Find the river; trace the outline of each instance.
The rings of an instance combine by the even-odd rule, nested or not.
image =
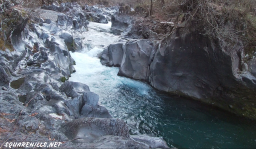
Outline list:
[[[83,44],[86,45],[83,51],[70,54],[76,62],[75,68],[77,72],[71,75],[70,81],[85,83],[89,86],[91,91],[97,93],[100,97],[100,104],[106,107],[114,118],[120,118],[127,122],[130,128],[130,134],[146,134],[152,136],[162,137],[167,142],[170,147],[174,146],[178,148],[237,148],[256,148],[256,123],[246,119],[242,118],[236,116],[192,100],[176,96],[167,95],[154,89],[145,83],[117,76],[118,68],[101,66],[100,60],[97,56],[106,46],[119,40],[125,40],[108,32],[112,23],[106,24],[90,23],[88,32],[84,33]]]

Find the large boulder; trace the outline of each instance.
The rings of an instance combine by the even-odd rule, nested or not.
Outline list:
[[[102,52],[101,57],[101,62],[103,65],[119,67],[121,64],[123,57],[124,51],[123,47],[123,43],[118,43],[116,44],[112,44],[110,45]]]
[[[0,86],[4,86],[8,85],[8,84],[11,79],[11,75],[9,69],[8,71],[8,67],[0,66]]]
[[[112,15],[111,17],[112,27],[111,25],[111,30],[113,34],[120,35],[124,32],[125,33],[129,31],[130,31],[130,30],[132,27],[131,22],[132,24],[132,20],[131,17],[125,16]]]
[[[111,135],[119,136],[127,138],[129,137],[129,130],[125,122],[121,120],[115,119],[110,119],[92,118],[81,118],[77,120],[73,120],[72,122],[66,123],[62,125],[62,130],[67,137],[72,140],[72,139],[76,139],[76,142],[85,142],[90,143],[99,138],[102,136]]]
[[[135,41],[127,42],[125,45],[124,55],[123,58],[118,75],[125,76],[135,79],[147,81],[148,80],[149,72],[149,68],[155,48],[154,47],[154,43],[148,40],[138,40],[140,41]]]
[[[55,11],[60,12],[65,12],[69,11],[68,5],[67,7],[64,2],[62,5],[58,6],[54,4],[47,6],[48,5],[44,5],[40,8],[42,9]]]
[[[149,81],[152,86],[158,89],[166,92],[179,94],[191,97],[209,104],[212,104],[226,110],[240,115],[244,115],[251,118],[256,118],[255,110],[256,100],[256,95],[255,88],[253,84],[253,78],[249,75],[240,75],[241,67],[241,53],[240,49],[243,49],[241,44],[237,43],[233,51],[227,50],[227,45],[222,41],[200,33],[200,31],[188,31],[179,27],[175,32],[162,41],[154,57],[154,59],[150,66],[150,76]]]
[[[130,137],[136,141],[145,143],[145,144],[149,145],[150,148],[170,148],[167,145],[165,141],[160,138],[147,136],[148,135],[134,135]]]
[[[60,91],[65,93],[68,97],[74,98],[78,96],[83,94],[85,92],[90,91],[89,87],[86,85],[78,82],[66,81],[65,83],[61,85],[60,90]]]
[[[67,16],[64,14],[62,14],[58,15],[57,22],[58,25],[60,26],[67,27],[71,27],[76,30],[79,29],[83,29],[83,30],[87,28],[87,26],[89,23],[86,18],[85,15],[80,12],[76,13],[71,15],[73,16]]]
[[[93,12],[90,12],[86,13],[86,15],[87,19],[93,22],[101,23],[105,24],[109,23],[108,22],[107,18],[103,15],[101,14],[97,14]]]
[[[69,51],[75,51],[74,46],[74,41],[73,37],[70,33],[66,32],[63,32],[62,35],[61,33],[59,37],[63,39],[64,39],[64,41]]]

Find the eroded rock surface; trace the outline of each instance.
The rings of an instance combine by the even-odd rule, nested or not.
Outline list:
[[[255,58],[254,58],[247,62],[243,61],[243,46],[241,42],[236,42],[236,48],[230,51],[230,48],[225,41],[210,37],[210,35],[204,35],[195,27],[189,30],[188,28],[176,28],[172,33],[157,44],[148,40],[129,41],[123,44],[122,49],[117,43],[115,50],[113,50],[113,45],[109,46],[102,54],[101,59],[102,64],[110,66],[117,66],[119,65],[114,65],[113,60],[122,61],[119,70],[119,75],[149,82],[154,87],[159,90],[167,92],[191,97],[209,104],[211,104],[236,114],[245,116],[252,119],[256,118],[255,110],[256,100],[256,96],[255,91],[256,87],[255,68]],[[118,53],[122,53],[124,50],[123,55]]]

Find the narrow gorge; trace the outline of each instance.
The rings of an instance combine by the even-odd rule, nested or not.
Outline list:
[[[11,46],[0,51],[0,148],[8,147],[7,142],[61,142],[60,148],[215,148],[254,148],[256,144],[256,94],[255,53],[251,54],[252,59],[244,60],[248,55],[244,50],[242,42],[238,42],[231,47],[224,38],[217,36],[211,36],[203,32],[200,25],[195,26],[193,21],[187,21],[185,25],[175,25],[170,22],[159,22],[172,29],[171,33],[164,35],[158,34],[146,27],[136,26],[138,21],[130,15],[119,13],[122,7],[116,6],[109,7],[101,6],[82,6],[77,3],[65,3],[43,6],[32,11],[31,17],[24,14],[28,10],[15,6],[10,0],[5,0],[1,5],[1,12],[4,17],[1,21],[1,29],[4,33],[5,42],[10,42]]]

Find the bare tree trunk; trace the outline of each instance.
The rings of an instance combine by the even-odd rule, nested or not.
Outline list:
[[[153,4],[153,0],[151,0],[150,7],[149,16],[151,16],[153,12],[152,11]]]

